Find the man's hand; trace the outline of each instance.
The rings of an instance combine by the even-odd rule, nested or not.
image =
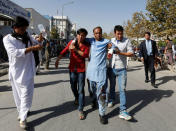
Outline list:
[[[114,47],[114,53],[116,54],[120,54],[120,50],[116,47],[115,49]]]
[[[112,43],[108,43],[107,47],[109,50],[112,46]]]
[[[142,57],[141,56],[141,61],[144,62],[144,58]]]
[[[26,54],[32,51],[35,51],[40,50],[44,47],[41,45],[37,45],[33,46],[26,48],[25,53]]]
[[[75,49],[75,47],[74,43],[71,43],[69,47],[69,49],[70,51]]]
[[[34,45],[36,46],[32,46],[32,48],[34,51],[39,50],[40,50],[44,47],[41,45]]]

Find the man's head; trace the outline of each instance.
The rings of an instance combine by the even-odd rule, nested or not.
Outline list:
[[[88,33],[86,29],[82,28],[78,30],[77,31],[77,36],[78,42],[83,42],[85,39]]]
[[[146,40],[150,40],[151,33],[149,32],[145,32],[145,34],[144,35]]]
[[[96,26],[93,30],[94,36],[97,41],[100,41],[102,38],[102,29],[99,25],[97,28]]]
[[[114,28],[114,33],[117,40],[122,40],[123,38],[123,30],[124,30],[122,26],[120,25],[116,25]]]
[[[15,20],[15,22],[12,27],[16,33],[21,34],[19,35],[23,35],[26,31],[26,30],[29,25],[28,19],[27,21],[25,18],[24,18],[20,16],[17,16]]]

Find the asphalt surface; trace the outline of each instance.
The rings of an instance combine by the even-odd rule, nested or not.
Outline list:
[[[107,109],[108,125],[102,125],[99,121],[98,110],[92,110],[89,95],[87,88],[87,82],[85,87],[86,97],[86,104],[84,109],[87,115],[85,120],[79,120],[78,112],[77,107],[73,104],[74,98],[70,88],[68,67],[69,59],[63,59],[59,65],[59,69],[54,69],[54,59],[52,59],[50,69],[49,71],[41,70],[41,73],[35,77],[35,87],[33,100],[33,104],[31,109],[31,113],[27,120],[29,126],[28,130],[33,131],[176,131],[176,97],[175,93],[176,87],[176,73],[171,72],[167,70],[161,71],[156,71],[156,84],[158,85],[158,89],[154,89],[150,84],[144,82],[144,71],[142,63],[138,62],[130,61],[128,71],[127,94],[127,103],[128,111],[134,118],[130,121],[122,120],[118,118],[119,110],[119,105],[118,88],[116,87],[117,98],[115,106]],[[8,80],[8,75],[3,75],[5,76],[0,77],[0,131],[21,131],[19,124],[17,120],[17,113],[12,93],[10,84]]]

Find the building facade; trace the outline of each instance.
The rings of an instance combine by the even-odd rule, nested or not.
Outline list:
[[[57,29],[59,34],[60,34],[60,38],[65,41],[68,42],[71,38],[72,24],[67,16],[52,16],[50,20],[50,31],[52,28],[56,28]]]
[[[16,17],[16,16],[20,16],[26,18],[28,20],[30,20],[30,13],[23,8],[9,0],[0,0],[0,62],[4,61],[8,61],[7,53],[6,53],[3,43],[3,37],[8,34],[12,32],[13,31],[11,27],[12,27],[12,23],[13,24]]]
[[[48,19],[47,19],[35,10],[36,9],[30,8],[26,8],[27,11],[30,12],[30,21],[29,30],[28,30],[30,34],[36,33],[34,34],[40,34],[40,29],[39,31],[38,25],[41,25],[42,24],[44,28],[46,33],[47,33],[47,37],[49,38],[50,34],[50,28],[49,30],[50,24],[50,23]]]

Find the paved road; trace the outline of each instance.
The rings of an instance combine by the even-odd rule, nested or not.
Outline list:
[[[29,130],[34,131],[108,131],[172,131],[176,131],[176,97],[175,93],[176,87],[176,73],[171,73],[168,71],[161,71],[157,72],[157,80],[156,82],[159,87],[158,89],[154,89],[148,84],[144,83],[144,73],[142,64],[137,62],[130,62],[130,66],[128,70],[127,98],[128,106],[128,112],[134,116],[133,120],[129,122],[119,119],[118,116],[119,99],[117,98],[116,105],[112,108],[108,108],[107,113],[109,120],[109,125],[101,125],[99,121],[98,110],[92,110],[90,104],[90,100],[88,96],[87,83],[85,88],[86,90],[86,105],[85,110],[87,114],[87,118],[80,122],[78,115],[77,107],[73,105],[73,96],[70,88],[68,71],[67,67],[69,62],[68,59],[63,59],[60,63],[60,68],[56,70],[54,67],[54,60],[52,60],[51,65],[51,71],[45,71],[43,69],[41,74],[35,77],[35,89],[33,101],[32,111],[30,116],[28,119],[29,125],[31,126]],[[17,113],[14,102],[10,85],[8,81],[8,76],[6,75],[1,77],[0,78],[0,131],[21,131],[18,124],[17,119]],[[117,92],[118,95],[118,89]]]

